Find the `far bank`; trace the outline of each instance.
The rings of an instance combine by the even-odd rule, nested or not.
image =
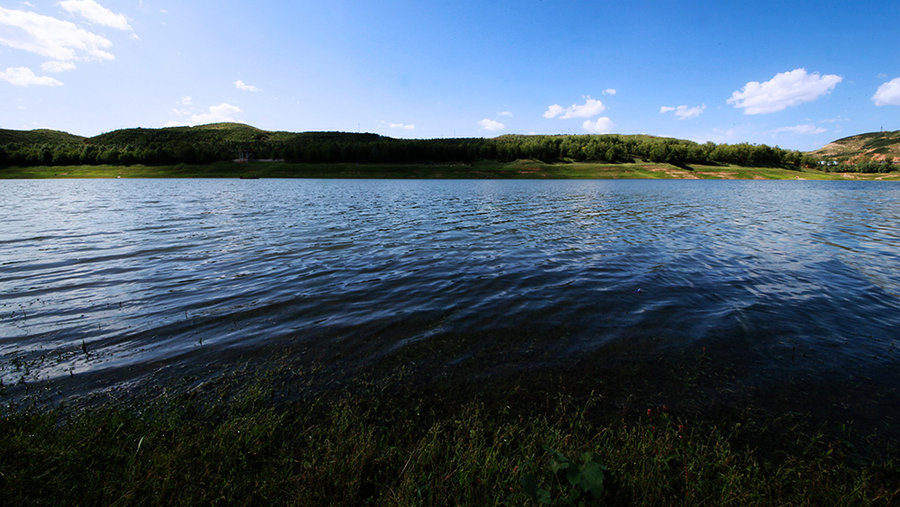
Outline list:
[[[733,165],[691,165],[679,166],[663,163],[625,163],[617,164],[582,162],[560,163],[547,163],[531,160],[518,160],[510,162],[483,161],[471,163],[361,164],[354,163],[222,162],[207,164],[147,165],[93,165],[14,167],[0,169],[0,179],[95,178],[365,178],[386,179],[732,179],[767,180],[900,180],[900,172],[882,173],[857,173],[829,172],[806,169],[799,170],[770,167],[749,167]]]

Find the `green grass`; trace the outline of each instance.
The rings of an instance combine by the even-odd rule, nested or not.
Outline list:
[[[667,164],[643,163],[613,164],[589,163],[547,163],[525,160],[504,163],[488,161],[465,164],[360,164],[349,163],[315,164],[272,162],[256,162],[245,164],[226,162],[202,165],[146,166],[142,165],[122,166],[101,165],[93,166],[57,166],[11,167],[0,169],[0,179],[93,178],[234,178],[242,176],[266,178],[375,178],[520,179],[791,179],[879,179],[900,180],[900,172],[883,175],[855,174],[851,176],[835,173],[807,170],[730,166],[694,166],[690,168],[681,168]]]
[[[764,457],[756,449],[761,421],[721,426],[714,421],[687,420],[658,407],[636,415],[609,419],[595,414],[600,395],[573,397],[560,392],[509,397],[508,402],[487,404],[476,399],[447,399],[403,387],[402,381],[357,382],[331,393],[309,388],[315,375],[297,370],[273,370],[249,380],[239,374],[191,389],[167,390],[153,400],[135,400],[114,405],[7,413],[0,414],[0,502],[6,505],[39,504],[297,504],[301,505],[526,504],[540,499],[555,504],[847,505],[890,504],[900,501],[900,470],[895,462],[861,462],[842,440],[799,430],[786,435],[787,444]]]

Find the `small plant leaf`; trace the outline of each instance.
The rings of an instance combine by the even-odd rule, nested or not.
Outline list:
[[[525,474],[521,479],[521,483],[524,493],[534,501],[538,503],[547,505],[551,503],[551,497],[550,492],[539,487],[536,483],[533,477],[529,474]]]
[[[570,460],[565,455],[558,451],[544,445],[544,450],[550,454],[552,458],[548,466],[553,473],[558,473],[569,469],[571,465]]]
[[[580,480],[580,486],[582,490],[590,494],[595,498],[601,498],[604,492],[604,486],[605,472],[602,464],[595,462],[590,462],[585,464],[581,467]]]

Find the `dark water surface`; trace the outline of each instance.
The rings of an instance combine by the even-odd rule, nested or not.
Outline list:
[[[669,181],[114,180],[3,181],[0,187],[0,376],[6,386],[42,379],[64,383],[69,395],[142,381],[155,372],[212,372],[223,359],[250,362],[276,347],[330,362],[349,375],[385,362],[406,363],[427,377],[462,375],[483,380],[555,369],[588,375],[624,358],[688,362],[709,356],[730,373],[722,385],[698,385],[727,397],[780,392],[779,386],[796,385],[796,392],[845,393],[827,403],[895,422],[900,412],[896,388],[900,382],[900,185],[878,182]],[[639,373],[652,382],[653,371]]]

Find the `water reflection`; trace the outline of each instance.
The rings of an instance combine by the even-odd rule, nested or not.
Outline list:
[[[92,374],[120,382],[161,364],[199,365],[231,350],[249,354],[275,344],[306,344],[353,370],[402,354],[415,354],[419,367],[451,369],[477,363],[481,374],[566,366],[598,351],[641,340],[645,354],[669,354],[701,346],[720,351],[723,360],[745,365],[740,384],[757,385],[799,369],[811,377],[852,377],[878,370],[885,385],[897,380],[900,316],[900,189],[896,185],[842,182],[650,181],[125,180],[94,181],[7,181],[0,189],[0,374],[7,385],[22,378],[24,361],[31,377],[56,378]],[[801,347],[816,361],[787,365],[778,356]]]

